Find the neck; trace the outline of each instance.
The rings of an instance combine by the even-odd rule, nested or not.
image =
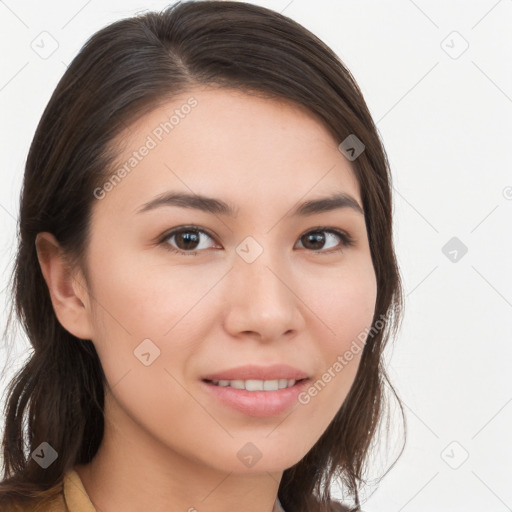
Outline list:
[[[224,471],[187,456],[185,448],[181,454],[164,445],[152,436],[140,425],[134,422],[111,400],[105,400],[105,429],[103,439],[97,454],[89,464],[75,466],[76,470],[92,503],[98,511],[106,512],[151,510],[155,512],[166,512],[173,510],[188,512],[199,512],[206,509],[210,512],[229,512],[233,510],[243,510],[247,512],[273,512],[282,472],[238,473],[231,471]]]

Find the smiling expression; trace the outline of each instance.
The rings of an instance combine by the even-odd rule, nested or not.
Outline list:
[[[141,118],[118,138],[120,151],[117,163],[121,166],[138,153],[136,166],[94,202],[87,261],[92,337],[112,394],[105,412],[129,440],[148,440],[147,445],[225,471],[280,471],[298,462],[321,436],[345,400],[356,374],[361,354],[356,355],[307,405],[292,399],[292,405],[274,413],[250,415],[250,403],[244,411],[227,404],[203,382],[205,376],[245,365],[269,366],[283,363],[308,375],[308,383],[314,383],[373,321],[377,289],[358,182],[350,163],[337,148],[339,143],[317,117],[297,105],[224,89],[193,88]],[[167,133],[157,128],[192,97],[198,102]],[[237,454],[251,441],[263,456],[251,469],[243,464]],[[154,140],[149,151],[138,151],[149,139]]]

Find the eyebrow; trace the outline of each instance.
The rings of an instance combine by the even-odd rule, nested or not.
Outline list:
[[[166,192],[145,203],[135,211],[138,213],[146,212],[164,206],[175,206],[185,208],[194,209],[217,215],[222,215],[236,218],[239,210],[232,205],[219,199],[209,197],[201,195],[176,192]],[[346,193],[338,193],[331,196],[325,197],[304,202],[297,206],[288,216],[308,216],[323,212],[332,211],[338,209],[349,208],[363,215],[364,211],[355,198]]]

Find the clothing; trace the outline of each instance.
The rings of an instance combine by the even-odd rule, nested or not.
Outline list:
[[[89,497],[77,472],[73,468],[64,474],[63,485],[63,491],[46,507],[40,512],[97,512]],[[276,501],[274,505],[273,512],[286,512],[282,507],[278,498],[276,496]]]

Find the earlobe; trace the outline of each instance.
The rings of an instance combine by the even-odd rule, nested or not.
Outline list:
[[[92,339],[92,329],[90,318],[89,302],[87,300],[87,291],[82,284],[78,282],[67,262],[63,251],[55,237],[51,233],[45,232],[37,234],[35,242],[37,254],[40,266],[49,291],[54,311],[61,325],[73,335],[81,339]]]

